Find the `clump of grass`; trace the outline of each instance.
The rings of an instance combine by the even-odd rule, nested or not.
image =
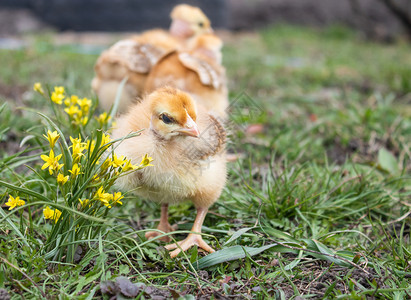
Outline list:
[[[59,121],[59,126],[48,117],[40,113],[50,128],[43,136],[38,138],[42,143],[45,139],[49,145],[40,144],[39,146],[47,149],[40,156],[43,161],[42,170],[46,169],[50,176],[46,177],[37,172],[36,184],[42,187],[41,192],[28,188],[24,183],[21,187],[1,180],[0,184],[9,189],[16,197],[9,194],[6,204],[11,212],[2,218],[2,221],[9,220],[12,214],[20,213],[20,220],[17,228],[29,228],[29,233],[27,241],[32,247],[37,249],[46,260],[73,263],[77,247],[86,240],[94,240],[107,228],[106,221],[109,210],[113,207],[121,204],[124,197],[121,192],[111,193],[107,192],[114,184],[116,179],[129,173],[146,167],[150,164],[151,158],[144,157],[139,165],[134,165],[124,157],[118,157],[112,147],[116,141],[111,140],[108,133],[98,130],[87,133],[94,110],[91,100],[86,98],[81,99],[75,95],[68,97],[63,87],[54,87],[54,91],[45,93],[40,84],[36,83],[33,89],[46,98],[52,106],[55,113],[54,119]],[[32,208],[37,209],[42,206],[44,221],[47,228],[44,240],[40,242],[34,238],[36,225],[39,221],[38,214],[32,212]],[[107,126],[109,116],[105,112],[93,120],[101,127]],[[74,133],[78,137],[69,136],[68,140],[60,127],[64,127],[66,131]],[[27,214],[22,213],[27,209]]]

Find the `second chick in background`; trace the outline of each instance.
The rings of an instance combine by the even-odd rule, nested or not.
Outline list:
[[[226,119],[226,109],[228,106],[228,93],[225,73],[225,69],[222,65],[222,55],[221,51],[223,44],[220,38],[213,34],[202,34],[190,40],[187,49],[182,49],[173,51],[163,56],[152,68],[147,79],[144,90],[147,94],[163,86],[171,86],[182,90],[189,93],[197,103],[204,107],[209,112],[223,119]]]
[[[122,91],[121,100],[118,110],[121,113],[126,112],[131,104],[135,102],[142,94],[148,74],[152,67],[158,60],[162,56],[168,52],[180,48],[184,48],[189,39],[206,32],[212,32],[210,21],[200,8],[184,4],[175,6],[170,15],[172,20],[169,31],[158,29],[153,29],[120,41],[101,54],[96,63],[95,68],[96,75],[92,81],[92,87],[99,98],[100,105],[104,110],[109,111],[114,102],[120,83],[125,77],[129,77]]]

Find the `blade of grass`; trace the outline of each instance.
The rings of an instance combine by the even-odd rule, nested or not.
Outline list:
[[[120,83],[119,87],[118,87],[115,100],[110,112],[110,117],[111,117],[108,125],[110,126],[112,121],[116,115],[118,108],[119,105],[121,100],[121,96],[125,85],[128,79],[128,76],[126,76]]]

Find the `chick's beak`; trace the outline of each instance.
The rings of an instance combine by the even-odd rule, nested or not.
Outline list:
[[[181,134],[194,137],[199,137],[200,134],[197,127],[193,127],[191,128],[182,128],[175,131],[179,132]]]
[[[187,116],[187,121],[184,127],[182,127],[174,131],[181,133],[179,134],[195,137],[199,137],[200,133],[197,125],[192,119],[190,116]]]

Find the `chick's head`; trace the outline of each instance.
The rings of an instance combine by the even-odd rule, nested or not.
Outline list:
[[[188,38],[204,33],[209,33],[213,32],[210,21],[200,8],[191,6],[186,4],[182,4],[174,7],[170,15],[172,20],[170,28],[170,32],[174,35],[183,38]]]
[[[197,117],[195,104],[192,98],[186,93],[174,88],[168,87],[159,89],[149,95],[149,101],[151,101],[151,112],[152,112],[150,128],[163,139],[168,140],[177,136],[188,136],[197,137],[200,135],[196,121]]]

